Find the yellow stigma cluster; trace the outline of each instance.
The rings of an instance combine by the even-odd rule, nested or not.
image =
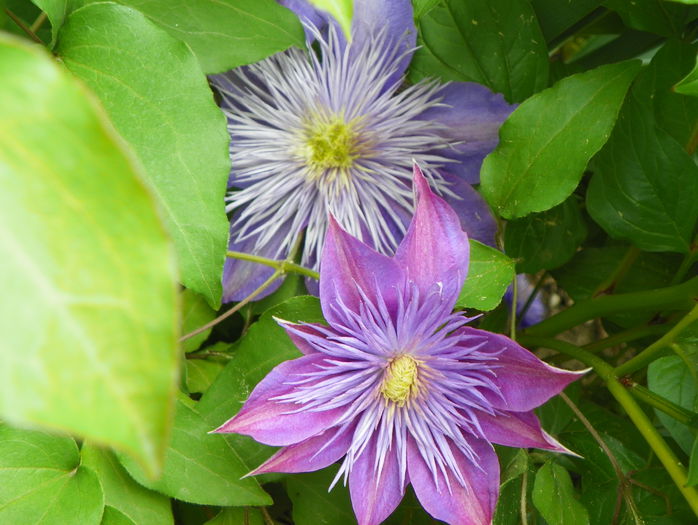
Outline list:
[[[419,370],[418,363],[413,357],[403,354],[393,359],[390,363],[386,371],[384,380],[381,388],[381,392],[386,400],[392,401],[401,407],[412,397],[417,393],[418,387],[417,383]]]
[[[347,123],[342,117],[338,116],[328,120],[316,122],[307,130],[305,141],[305,156],[307,164],[313,171],[323,173],[329,170],[339,170],[344,172],[351,167],[354,161],[358,156],[358,145],[357,134],[352,123]]]

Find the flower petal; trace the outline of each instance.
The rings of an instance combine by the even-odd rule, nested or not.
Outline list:
[[[406,234],[396,251],[395,259],[404,270],[408,279],[414,282],[422,294],[426,295],[433,292],[437,285],[441,290],[449,311],[453,306],[467,274],[469,261],[469,247],[467,234],[463,232],[458,216],[444,200],[433,193],[419,167],[415,163],[414,170],[414,182],[417,202],[414,216]]]
[[[400,485],[399,467],[395,447],[390,448],[386,455],[380,474],[376,473],[376,448],[375,437],[369,441],[364,450],[352,466],[349,478],[349,485],[352,504],[359,525],[378,525],[390,515],[398,505],[404,496],[407,480],[404,485]]]
[[[329,429],[318,435],[307,439],[297,444],[288,446],[281,449],[259,467],[249,474],[254,475],[271,472],[294,473],[315,471],[327,467],[345,455],[351,443],[353,435],[353,426]]]
[[[363,290],[369,299],[377,299],[377,287],[389,309],[396,306],[398,285],[403,281],[403,273],[394,260],[377,252],[344,231],[334,218],[330,217],[330,223],[324,245],[320,271],[320,297],[324,317],[331,325],[342,321],[341,312],[347,308],[356,313],[360,312],[361,296],[359,290]]]
[[[325,358],[322,354],[313,354],[282,363],[274,368],[255,388],[238,414],[229,420],[215,431],[222,433],[237,433],[249,435],[259,442],[274,446],[286,446],[298,443],[320,433],[333,426],[346,409],[345,407],[324,411],[296,411],[300,405],[271,400],[271,399],[288,393],[296,387],[287,383],[294,380],[294,376],[316,370],[316,366],[322,363]]]
[[[490,442],[506,446],[525,448],[536,448],[566,453],[571,452],[563,446],[541,428],[539,420],[533,412],[509,412],[505,414],[493,415],[482,412],[477,417],[486,439]]]
[[[490,246],[495,246],[495,237],[497,230],[497,223],[488,205],[480,194],[469,184],[462,179],[442,169],[440,172],[446,183],[455,196],[449,194],[444,196],[444,200],[452,207],[459,217],[462,229],[470,239],[474,239]]]
[[[420,453],[414,440],[408,440],[408,473],[416,495],[424,509],[433,517],[453,525],[490,525],[498,495],[499,483],[499,464],[496,454],[488,442],[473,437],[467,441],[478,458],[477,464],[473,463],[461,452],[452,445],[451,449],[466,485],[462,487],[454,473],[447,471],[445,476],[438,468],[436,473],[432,473]]]
[[[470,184],[479,183],[479,174],[482,161],[498,144],[498,130],[502,123],[517,106],[506,103],[502,95],[494,93],[484,86],[475,83],[461,82],[454,82],[445,86],[440,92],[442,98],[442,105],[430,108],[421,114],[420,118],[439,122],[445,125],[440,133],[445,138],[451,142],[460,142],[452,148],[438,151],[438,153],[458,161],[448,166],[454,173]]]
[[[573,372],[551,366],[539,359],[533,354],[505,336],[469,327],[458,329],[485,344],[477,351],[492,353],[493,370],[496,375],[494,382],[500,390],[502,397],[497,396],[489,392],[483,392],[494,408],[518,412],[527,412],[540,405],[559,393],[568,385],[582,376],[586,371]]]

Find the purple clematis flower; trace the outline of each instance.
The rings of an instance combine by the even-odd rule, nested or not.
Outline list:
[[[375,525],[386,519],[400,502],[409,482],[428,514],[454,525],[490,524],[499,491],[499,462],[491,444],[569,452],[542,429],[533,410],[583,374],[551,367],[507,337],[464,326],[471,320],[452,310],[467,273],[469,258],[468,240],[453,209],[433,192],[415,165],[416,211],[406,234],[393,257],[382,255],[343,230],[332,218],[322,254],[320,296],[323,313],[329,325],[280,322],[304,356],[278,365],[258,384],[238,414],[216,431],[246,434],[265,444],[284,447],[252,473],[276,472],[292,473],[319,470],[343,458],[337,478],[348,480],[353,507],[360,525]]]
[[[222,107],[227,115],[232,165],[227,210],[232,213],[229,249],[277,259],[286,257],[304,231],[303,265],[317,269],[330,214],[350,233],[382,253],[394,254],[413,213],[409,175],[412,159],[420,163],[433,187],[456,208],[464,229],[475,239],[493,244],[496,225],[486,204],[470,184],[478,183],[481,161],[498,143],[498,128],[514,108],[500,96],[475,83],[442,84],[429,80],[403,88],[402,83],[415,46],[416,33],[410,0],[355,0],[352,40],[349,44],[334,24],[302,0],[286,0],[285,4],[299,14],[313,43],[308,50],[290,49],[255,64],[210,78],[222,96]],[[246,261],[228,259],[223,273],[224,301],[241,300],[268,278],[273,269]],[[310,282],[310,290],[316,292],[316,283]]]

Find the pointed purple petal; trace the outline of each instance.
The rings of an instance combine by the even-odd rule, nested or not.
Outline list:
[[[424,509],[433,517],[453,525],[490,525],[498,495],[499,483],[499,464],[496,454],[488,442],[473,437],[467,441],[478,458],[477,464],[472,462],[453,445],[451,449],[467,486],[462,486],[452,472],[446,471],[450,490],[443,473],[437,469],[436,478],[439,484],[435,483],[434,475],[426,464],[413,440],[408,440],[408,470],[410,479],[417,497]]]
[[[331,324],[342,321],[339,312],[347,308],[358,314],[362,300],[359,289],[363,290],[370,300],[376,298],[376,288],[380,286],[380,292],[389,309],[397,304],[397,287],[403,280],[403,273],[394,260],[377,252],[347,233],[339,226],[334,218],[330,217],[330,222],[321,260],[320,297],[324,317]]]
[[[495,246],[495,238],[497,230],[497,223],[488,205],[480,194],[469,184],[462,179],[444,170],[440,171],[449,188],[457,196],[445,195],[445,200],[454,210],[460,218],[461,226],[470,239],[474,239],[490,246]]]
[[[531,448],[536,448],[566,453],[570,452],[542,429],[539,421],[533,412],[511,412],[501,415],[492,415],[485,413],[478,413],[478,420],[484,433],[484,437],[490,442],[510,447]]]
[[[324,411],[296,411],[300,405],[270,400],[276,397],[291,392],[295,387],[286,383],[298,379],[298,375],[316,370],[316,365],[321,364],[326,357],[321,354],[313,354],[282,363],[273,369],[255,388],[239,413],[215,430],[221,433],[237,433],[249,435],[259,442],[274,446],[286,446],[298,443],[320,433],[333,426],[346,409],[345,407]]]
[[[376,447],[375,438],[373,438],[353,465],[349,477],[349,485],[352,504],[359,525],[378,525],[392,513],[404,496],[407,480],[401,487],[398,463],[394,446],[389,450],[379,476],[376,470]]]
[[[454,82],[445,86],[440,92],[444,106],[432,107],[421,114],[420,118],[439,122],[446,125],[440,135],[452,142],[461,142],[451,149],[439,150],[439,154],[460,161],[449,165],[449,169],[468,183],[473,184],[479,183],[479,172],[483,160],[498,144],[498,130],[502,123],[517,106],[506,103],[502,95],[494,93],[484,86],[474,83]]]
[[[288,446],[281,449],[259,467],[249,474],[254,475],[271,472],[294,473],[315,471],[327,467],[345,455],[351,443],[353,435],[353,427],[339,428],[330,429],[318,435],[305,440],[295,445]]]
[[[326,339],[326,336],[311,323],[299,324],[279,319],[275,319],[279,325],[283,327],[289,337],[300,351],[306,355],[318,353],[318,350],[315,349],[309,341],[316,339]]]
[[[443,290],[444,303],[451,309],[467,275],[469,260],[469,249],[468,238],[461,228],[460,220],[454,211],[444,200],[433,193],[419,167],[415,163],[414,170],[414,182],[417,202],[414,216],[405,237],[397,249],[395,259],[406,272],[408,280],[413,281],[424,295],[434,291],[437,286]]]
[[[494,408],[518,412],[527,412],[541,405],[560,392],[572,382],[580,378],[586,371],[573,372],[553,367],[542,361],[533,354],[505,336],[464,326],[458,330],[481,341],[486,340],[485,345],[477,350],[481,352],[491,352],[493,356],[493,370],[496,376],[494,382],[500,390],[502,397],[487,392],[483,392]]]
[[[384,31],[386,46],[398,46],[398,55],[403,55],[395,72],[391,75],[386,87],[400,81],[408,66],[415,48],[417,32],[413,19],[413,9],[410,0],[354,0],[352,27],[352,38],[355,45],[360,49],[366,44],[371,45],[373,39],[379,32]]]

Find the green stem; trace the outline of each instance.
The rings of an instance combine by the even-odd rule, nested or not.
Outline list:
[[[654,310],[690,308],[695,298],[698,294],[698,277],[695,277],[681,284],[664,288],[614,295],[606,295],[582,301],[528,329],[524,332],[533,336],[552,336],[594,318],[620,312],[643,310]]]
[[[658,324],[654,325],[639,325],[617,333],[606,338],[585,345],[581,347],[590,352],[597,352],[604,349],[616,346],[636,340],[650,335],[661,334],[667,331],[670,327],[665,324]]]
[[[658,395],[630,379],[623,378],[621,381],[628,389],[631,394],[639,400],[665,413],[680,422],[690,427],[698,429],[698,414],[682,407],[661,396]]]
[[[5,8],[4,10],[7,15],[12,19],[14,23],[18,26],[26,33],[29,38],[38,43],[44,45],[43,41],[34,33],[30,27],[25,24],[22,20],[9,9]]]
[[[317,280],[319,277],[319,273],[311,269],[302,266],[287,260],[276,260],[241,252],[229,251],[225,254],[231,258],[253,262],[274,268],[284,273],[295,273],[307,276]]]
[[[185,335],[180,338],[180,342],[184,341],[207,330],[234,314],[260,294],[273,283],[276,279],[282,275],[281,271],[277,269],[265,282],[233,307],[208,323]]]
[[[512,296],[510,314],[510,338],[516,342],[517,315],[518,286],[516,273],[514,274],[514,278],[512,282]]]
[[[537,281],[534,288],[528,297],[518,316],[521,320],[524,318],[529,310],[542,286],[544,280],[547,275],[547,272],[543,272],[540,277]]]
[[[687,253],[677,271],[672,279],[671,284],[676,284],[680,282],[684,277],[695,261],[698,254],[698,235],[693,241],[690,248],[689,252]]]
[[[622,365],[616,368],[615,372],[617,376],[621,377],[632,373],[644,367],[659,357],[666,347],[670,347],[674,341],[687,326],[698,320],[698,305],[695,305],[692,310],[671,329],[666,334],[649,346],[643,351]],[[686,283],[690,283],[698,278],[695,278]]]
[[[683,495],[696,516],[698,516],[698,492],[695,487],[687,486],[688,479],[685,468],[646,415],[623,385],[613,376],[607,382],[608,389],[620,404],[648,443]]]
[[[33,33],[36,33],[41,27],[46,20],[47,18],[47,13],[42,11],[31,26],[30,28]]]
[[[627,390],[619,381],[613,368],[602,359],[570,343],[551,338],[524,336],[519,339],[524,344],[554,349],[573,357],[594,368],[595,372],[605,381],[608,389],[625,411],[653,450],[679,489],[694,512],[698,517],[698,492],[695,487],[688,487],[686,470],[674,453]]]

